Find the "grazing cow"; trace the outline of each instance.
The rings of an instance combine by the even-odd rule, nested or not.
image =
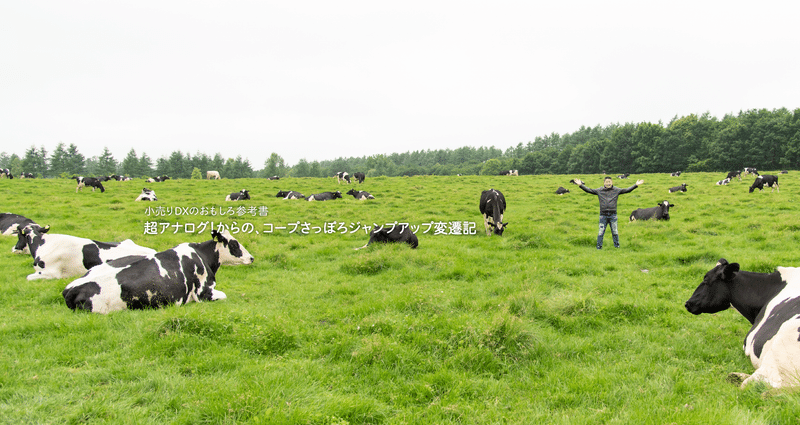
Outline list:
[[[616,176],[620,179],[625,179],[629,177],[630,175],[630,173],[625,173],[621,175]]]
[[[762,273],[743,271],[738,263],[730,263],[722,257],[713,269],[706,273],[703,280],[685,304],[686,310],[695,315],[720,312],[732,306],[752,324],[744,340],[743,349],[756,370],[752,375],[740,374],[730,374],[731,378],[743,379],[741,386],[760,381],[777,388],[800,385],[800,267],[777,267],[774,273]]]
[[[739,181],[741,181],[741,172],[739,171],[731,171],[730,173],[729,171],[726,177],[729,181],[733,178],[738,178]]]
[[[743,173],[742,171],[742,176],[746,176],[748,174],[755,174],[757,177],[759,174],[756,168],[751,168],[745,167]]]
[[[216,180],[221,179],[220,173],[218,171],[210,170],[206,172],[207,178],[208,179],[214,179]]]
[[[386,225],[390,228],[385,228],[376,225],[374,229],[371,231],[369,240],[366,245],[354,249],[357,250],[365,248],[374,242],[383,243],[408,243],[412,249],[417,248],[418,246],[418,239],[416,235],[409,227],[410,226],[394,223],[396,224]]]
[[[97,189],[101,189],[101,193],[104,192],[104,188],[100,180],[96,178],[92,177],[73,176],[72,179],[75,179],[77,183],[76,193],[80,190],[85,186],[93,187],[92,188],[93,193]]]
[[[348,195],[352,195],[354,198],[358,200],[375,199],[375,197],[369,193],[365,191],[357,191],[354,189],[352,189],[347,192]]]
[[[680,192],[686,192],[687,190],[687,185],[688,184],[684,183],[679,186],[669,188],[669,193]]]
[[[335,192],[323,192],[318,194],[314,194],[304,198],[308,201],[323,201],[343,198],[340,191]]]
[[[15,250],[20,250],[27,246],[31,255],[34,259],[34,273],[27,276],[27,280],[61,278],[85,274],[88,269],[113,259],[119,258],[131,255],[147,255],[155,253],[153,249],[140,246],[129,239],[121,242],[100,242],[89,239],[60,234],[48,234],[49,226],[42,227],[36,224],[30,224],[17,230],[18,240]]]
[[[358,182],[360,185],[365,179],[365,173],[361,172],[357,172],[353,174],[353,176]]]
[[[143,189],[141,193],[135,200],[136,201],[157,201],[157,197],[154,191],[146,188],[143,188]]]
[[[730,177],[726,178],[717,182],[716,181],[716,185],[726,185],[730,183],[731,179],[729,178]]]
[[[629,218],[629,222],[632,222],[636,220],[646,220],[650,219],[661,220],[670,220],[669,209],[671,207],[675,207],[675,205],[666,200],[656,206],[657,207],[647,208],[640,208],[633,211]]]
[[[508,224],[502,222],[504,212],[506,208],[506,201],[503,194],[499,190],[491,189],[482,191],[480,199],[479,209],[483,215],[487,236],[491,236],[491,232],[490,228],[493,228],[495,234],[502,236],[503,232]]]
[[[72,310],[80,309],[103,314],[125,309],[135,309],[158,308],[169,305],[181,305],[191,302],[211,301],[225,299],[226,294],[216,289],[216,273],[221,265],[251,264],[255,259],[227,230],[221,232],[211,231],[212,239],[201,243],[184,243],[170,249],[145,256],[133,256],[112,261],[93,268],[84,276],[68,284],[62,293],[67,306]]]
[[[682,172],[680,171],[676,171],[678,172],[674,172],[669,175],[672,177],[676,177],[680,176]]]
[[[280,178],[280,177],[276,175],[277,176],[273,176],[266,178],[269,180],[279,180]]]
[[[155,182],[162,182],[170,179],[171,178],[165,175],[163,176],[158,176],[154,178],[149,178],[145,181],[150,183]]]
[[[510,176],[517,176],[519,175],[518,170],[506,170],[501,172],[500,171],[499,175]]]
[[[341,180],[345,180],[348,184],[351,183],[350,177],[348,173],[346,172],[338,172],[334,177],[338,178],[337,179],[337,183],[340,184]]]
[[[560,195],[562,195],[570,192],[569,190],[561,186],[556,190],[555,194]]]
[[[755,180],[753,184],[749,187],[749,193],[753,193],[756,188],[762,190],[765,185],[772,188],[771,193],[775,191],[777,188],[779,193],[778,177],[774,175],[759,175]]]
[[[0,169],[0,175],[4,176],[9,179],[13,179],[14,178],[12,173],[10,169],[4,168],[5,169]]]
[[[30,178],[35,178],[35,177],[32,173],[28,173],[22,172],[19,178],[21,179]]]
[[[226,196],[225,201],[250,200],[250,196],[249,191],[245,189],[244,189],[239,192],[234,192]]]

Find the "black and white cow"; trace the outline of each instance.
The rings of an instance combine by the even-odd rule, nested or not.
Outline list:
[[[148,255],[156,252],[155,250],[137,245],[130,238],[120,242],[100,242],[89,239],[68,235],[58,234],[48,234],[49,226],[42,227],[36,224],[30,224],[17,230],[18,240],[15,250],[20,250],[27,246],[34,261],[33,265],[35,272],[27,276],[27,280],[64,278],[84,274],[91,268],[110,260],[131,255]]]
[[[621,175],[616,176],[618,177],[616,178],[623,179],[627,179],[630,175],[630,173],[625,173]]]
[[[354,189],[352,189],[347,192],[348,195],[352,195],[354,198],[358,200],[375,199],[375,197],[369,193],[365,191],[357,191]]]
[[[280,177],[276,175],[274,176],[269,177],[266,179],[271,180],[279,180],[280,178]]]
[[[669,193],[680,192],[687,192],[687,185],[688,184],[684,183],[679,186],[669,188]]]
[[[749,193],[752,193],[756,189],[762,190],[765,185],[768,187],[772,188],[771,193],[775,191],[777,188],[779,193],[778,177],[774,175],[759,175],[755,180],[753,184],[749,187]]]
[[[22,172],[19,177],[20,179],[24,179],[28,178],[31,179],[36,177],[31,173]]]
[[[669,175],[672,177],[677,177],[681,175],[682,171],[676,171],[678,172],[673,172]]]
[[[0,234],[7,236],[15,235],[19,229],[31,224],[36,224],[33,220],[17,214],[9,213],[0,213]],[[29,254],[30,252],[26,244],[18,248],[16,243],[11,252],[19,254]]]
[[[80,309],[103,314],[125,309],[136,309],[157,308],[169,305],[181,305],[191,302],[211,301],[225,299],[226,294],[216,289],[216,274],[221,265],[251,264],[255,258],[226,230],[220,233],[215,230],[212,234],[212,239],[201,243],[184,243],[170,249],[145,256],[133,256],[119,259],[94,267],[85,275],[68,284],[62,293],[67,306],[73,310]]]
[[[154,191],[145,187],[140,194],[135,200],[136,201],[157,201],[157,197]]]
[[[745,355],[749,357],[755,369],[753,375],[731,374],[734,378],[743,379],[742,388],[751,382],[764,382],[776,388],[800,385],[800,267],[777,267],[774,273],[761,273],[742,271],[738,263],[730,263],[722,257],[713,269],[706,273],[703,280],[685,304],[685,308],[692,314],[715,313],[725,310],[732,306],[753,325],[745,337],[743,346]]]
[[[93,187],[92,188],[93,193],[97,189],[101,189],[101,193],[105,191],[105,190],[100,180],[97,178],[91,177],[75,176],[71,178],[77,181],[76,194],[80,190],[85,186]]]
[[[748,175],[749,174],[753,174],[757,176],[759,175],[756,168],[745,167],[741,175],[744,176]]]
[[[518,170],[505,170],[501,172],[500,171],[499,175],[508,176],[517,176],[519,175]]]
[[[162,176],[158,176],[154,178],[150,178],[146,179],[146,182],[152,183],[153,182],[162,182],[170,179],[171,178],[165,175],[164,175]]]
[[[788,170],[782,170],[778,173],[781,174],[788,174]]]
[[[503,194],[499,190],[491,189],[482,191],[480,201],[479,208],[484,218],[484,222],[486,230],[487,236],[491,235],[491,228],[495,229],[493,234],[502,235],[508,223],[502,223],[503,215],[506,208],[506,201]]]
[[[732,180],[728,177],[729,178],[726,178],[717,182],[716,181],[716,185],[728,185],[730,182]]]
[[[669,209],[671,207],[675,207],[675,205],[666,200],[656,206],[657,207],[647,208],[640,208],[633,211],[629,218],[629,222],[632,222],[636,220],[646,220],[650,219],[661,220],[670,220]]]
[[[357,250],[365,248],[374,242],[381,243],[408,243],[412,249],[418,247],[418,239],[415,233],[407,225],[395,224],[385,226],[377,226],[371,231],[369,240],[366,245],[359,248],[354,248]]]
[[[555,194],[560,195],[562,195],[570,192],[569,190],[561,186],[556,190]]]
[[[308,201],[323,201],[337,199],[341,199],[342,197],[340,190],[335,192],[323,192],[318,194],[314,194],[304,198]]]
[[[335,174],[334,177],[337,178],[337,183],[339,183],[340,184],[342,180],[345,180],[348,184],[351,183],[350,177],[348,173],[343,171]]]
[[[293,191],[279,191],[276,195],[276,197],[286,199],[304,199],[305,197],[304,195],[299,192]]]
[[[726,177],[729,181],[734,178],[738,178],[739,181],[741,181],[741,172],[739,171],[731,171],[730,173],[729,171]]]
[[[14,177],[10,169],[4,168],[2,169],[0,169],[0,176],[4,176],[9,179],[13,179]]]
[[[226,196],[225,201],[250,200],[250,195],[248,189],[244,189],[239,192],[234,192]]]
[[[358,182],[360,185],[365,179],[365,173],[361,172],[357,172],[353,174],[353,176]]]

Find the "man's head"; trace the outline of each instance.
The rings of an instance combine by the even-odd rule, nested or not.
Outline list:
[[[612,178],[607,176],[608,177],[605,177],[603,185],[606,188],[610,188],[614,185],[613,184]]]

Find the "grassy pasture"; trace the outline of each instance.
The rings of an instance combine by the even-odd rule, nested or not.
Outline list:
[[[749,325],[735,310],[695,318],[682,305],[719,257],[740,263],[743,270],[769,272],[777,266],[800,266],[800,184],[795,173],[780,176],[782,191],[747,193],[752,177],[723,186],[713,185],[725,174],[639,175],[614,182],[624,187],[642,177],[646,184],[619,200],[621,249],[614,249],[608,232],[604,250],[596,251],[598,199],[567,183],[571,177],[582,177],[590,187],[601,187],[602,176],[439,177],[371,178],[361,185],[337,185],[335,179],[170,180],[162,183],[106,182],[106,192],[76,191],[73,180],[0,180],[3,197],[2,211],[22,214],[59,232],[106,241],[126,239],[161,250],[186,241],[206,241],[210,236],[171,228],[146,235],[145,222],[252,224],[253,231],[235,235],[257,260],[250,266],[221,267],[217,287],[229,296],[225,301],[145,311],[122,311],[105,316],[68,310],[60,292],[72,279],[27,281],[32,258],[9,253],[16,238],[2,236],[0,313],[0,423],[151,423],[422,424],[462,423],[779,424],[800,422],[800,396],[789,393],[764,395],[764,386],[742,390],[724,381],[729,372],[753,370],[741,347]],[[399,221],[419,226],[419,249],[380,244],[355,252],[368,238],[359,225]],[[508,229],[503,237],[486,237],[477,205],[481,189],[499,188],[506,195]],[[267,216],[157,216],[146,208],[230,207],[267,207]],[[358,202],[350,196],[327,202],[288,201],[273,197],[278,190],[297,190],[307,195],[353,187],[371,192],[378,199]],[[654,206],[665,199],[675,204],[670,222],[626,222],[633,208]],[[476,235],[435,235],[430,222],[474,222]],[[225,204],[225,194],[247,188],[253,200]],[[132,202],[144,186],[156,190],[159,202]],[[309,223],[310,234],[290,231],[289,223]],[[667,188],[687,182],[688,193],[667,194]],[[335,233],[314,230],[335,221]],[[571,194],[555,196],[558,185],[571,189]]]

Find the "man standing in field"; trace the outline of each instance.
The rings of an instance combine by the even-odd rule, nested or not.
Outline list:
[[[588,188],[580,179],[574,179],[570,181],[577,185],[584,191],[598,196],[600,208],[599,227],[599,231],[597,239],[597,250],[602,249],[604,234],[607,226],[610,225],[615,248],[619,248],[619,239],[617,227],[617,200],[619,195],[631,192],[644,182],[642,179],[638,180],[635,185],[624,189],[614,186],[611,176],[605,176],[603,188],[593,189]]]

